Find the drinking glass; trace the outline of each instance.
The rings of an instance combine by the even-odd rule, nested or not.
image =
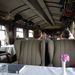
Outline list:
[[[4,75],[8,75],[8,64],[3,64],[1,67],[1,74]]]

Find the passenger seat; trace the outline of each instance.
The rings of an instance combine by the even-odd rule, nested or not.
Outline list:
[[[33,65],[44,65],[44,61],[43,63],[44,59],[44,55],[45,51],[44,53],[45,49],[45,48],[44,44],[45,46],[44,42],[41,41],[43,40],[25,40],[21,42],[20,50],[18,60],[19,65],[20,64]]]

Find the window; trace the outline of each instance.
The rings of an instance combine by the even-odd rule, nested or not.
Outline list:
[[[29,37],[33,37],[33,31],[31,30],[29,30]]]
[[[6,31],[5,26],[1,25],[0,25],[0,35],[1,45],[5,45],[6,33],[6,32],[5,29]]]
[[[23,34],[23,28],[16,28],[16,37],[19,38],[23,38],[24,37]]]

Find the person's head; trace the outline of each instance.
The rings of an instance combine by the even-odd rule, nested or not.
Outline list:
[[[56,38],[60,38],[60,32],[57,32],[56,34]]]
[[[34,33],[34,38],[37,39],[40,37],[41,37],[41,31],[39,30],[35,30]]]
[[[42,32],[41,38],[44,39],[48,38],[47,37],[47,34],[44,32]]]
[[[64,30],[62,34],[62,37],[65,38],[69,38],[69,31],[68,30]]]

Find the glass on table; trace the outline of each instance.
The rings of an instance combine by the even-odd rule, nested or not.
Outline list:
[[[0,73],[3,75],[8,75],[8,64],[2,64],[2,66],[0,66]]]

